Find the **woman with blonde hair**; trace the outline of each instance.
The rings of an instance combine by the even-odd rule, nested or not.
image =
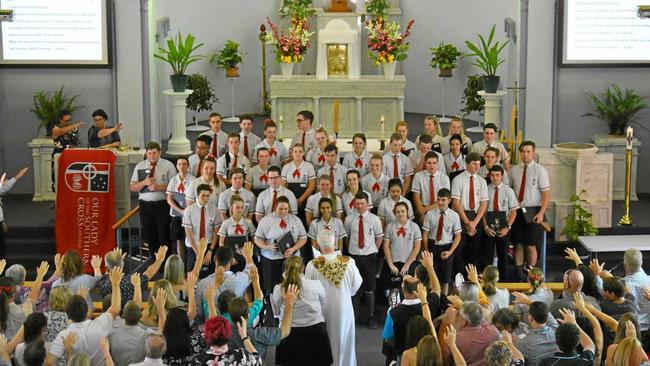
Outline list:
[[[444,137],[441,136],[442,133],[440,127],[439,121],[437,117],[431,115],[424,117],[424,133],[432,137],[432,150],[436,151],[444,155],[449,152],[449,145]],[[420,143],[418,138],[415,142],[416,145]]]
[[[141,324],[147,327],[161,330],[165,323],[166,317],[169,310],[178,306],[178,302],[171,283],[167,279],[162,279],[155,282],[151,290],[149,299],[146,304],[142,303],[142,296],[141,292],[137,290],[139,282],[139,276],[135,274],[130,278],[136,290],[134,297],[134,302],[141,305],[142,309]],[[187,313],[190,320],[194,319],[196,313],[195,294],[194,289],[196,285],[197,278],[193,273],[189,273],[185,282],[188,295]]]
[[[500,309],[509,307],[510,299],[510,292],[506,289],[501,289],[496,286],[499,281],[499,272],[497,267],[493,265],[489,265],[484,268],[481,280],[481,287],[486,296],[488,297],[492,306],[492,311],[495,312]]]
[[[412,151],[416,150],[416,144],[408,140],[408,123],[405,121],[398,121],[395,126],[395,132],[399,133],[402,137],[403,142],[402,151],[408,155]]]
[[[451,118],[448,133],[444,138],[449,146],[451,136],[457,134],[461,137],[462,141],[461,151],[465,155],[468,153],[472,145],[472,141],[465,133],[463,119],[459,116],[455,116]]]
[[[648,362],[648,358],[639,341],[640,335],[638,321],[633,313],[625,313],[618,322],[614,344],[610,345],[607,350],[606,366],[637,366]]]
[[[50,292],[49,301],[49,309],[45,314],[47,317],[47,333],[44,339],[47,342],[53,342],[59,332],[60,332],[67,328],[68,324],[68,317],[66,311],[66,305],[73,293],[69,286],[61,286],[55,288]]]
[[[302,258],[293,256],[285,260],[285,269],[282,283],[275,286],[271,299],[272,308],[276,317],[282,318],[284,312],[283,295],[292,284],[298,288],[298,296],[293,307],[292,329],[289,336],[285,338],[277,348],[276,355],[276,363],[286,366],[300,365],[323,366],[332,364],[333,360],[327,329],[324,319],[322,307],[325,302],[325,289],[319,280],[312,280],[304,277],[304,266]]]

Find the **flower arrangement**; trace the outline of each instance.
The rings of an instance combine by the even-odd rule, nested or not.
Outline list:
[[[315,33],[309,30],[309,24],[303,19],[292,19],[292,24],[287,35],[283,31],[279,31],[278,26],[272,22],[268,17],[267,22],[271,30],[266,32],[265,37],[266,42],[274,46],[275,60],[278,63],[298,63],[303,61],[305,55],[311,44],[310,37]]]
[[[410,35],[414,20],[409,21],[404,33],[400,33],[400,26],[395,22],[386,22],[381,19],[368,19],[365,24],[368,34],[368,46],[370,50],[368,52],[369,57],[374,63],[377,66],[384,63],[391,63],[395,61],[402,61],[407,58],[407,54],[410,44],[405,41]]]

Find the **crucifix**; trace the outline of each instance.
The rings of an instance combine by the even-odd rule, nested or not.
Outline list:
[[[514,97],[514,103],[512,107],[511,114],[510,126],[507,136],[503,129],[501,130],[500,139],[501,143],[507,143],[509,147],[511,159],[511,163],[517,163],[518,159],[518,146],[523,140],[523,132],[518,130],[518,101],[520,90],[525,90],[525,87],[519,87],[516,80],[513,87],[507,87],[507,90],[512,90]]]

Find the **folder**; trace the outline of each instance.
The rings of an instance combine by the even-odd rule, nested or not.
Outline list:
[[[140,182],[144,180],[148,177],[150,173],[150,169],[142,169],[138,170],[138,181]],[[143,188],[142,188],[140,192],[143,193],[147,193],[152,192],[147,185]]]
[[[541,206],[529,206],[527,207],[521,207],[521,211],[526,222],[527,223],[535,223],[534,221],[534,217],[538,214],[541,208]],[[544,217],[544,221],[546,221],[546,217]]]
[[[295,243],[292,233],[289,230],[288,232],[284,234],[281,238],[276,240],[276,242],[281,253],[284,253],[288,248],[292,247]]]
[[[243,236],[227,236],[225,239],[225,245],[229,247],[233,252],[233,253],[240,254],[241,252],[241,248],[243,248],[248,238],[249,237]]]
[[[488,226],[493,229],[498,230],[503,228],[507,226],[507,218],[506,211],[486,211],[486,221]]]
[[[185,195],[184,193],[174,192],[172,193],[173,199],[182,209],[186,208]],[[173,208],[172,209],[173,215],[178,217],[182,217],[184,215]]]

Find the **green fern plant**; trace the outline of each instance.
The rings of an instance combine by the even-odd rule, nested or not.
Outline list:
[[[625,89],[624,93],[618,85],[611,85],[606,88],[604,98],[600,100],[593,92],[587,92],[588,96],[592,99],[595,109],[595,113],[587,113],[582,116],[594,116],[606,122],[612,135],[624,135],[626,126],[636,121],[636,115],[641,111],[648,108],[648,104],[644,101],[645,98],[638,95],[631,89]]]
[[[204,44],[200,43],[195,45],[196,39],[192,34],[188,34],[184,39],[179,31],[176,38],[175,38],[171,38],[167,39],[167,49],[159,48],[159,54],[154,54],[155,57],[168,63],[172,69],[173,75],[183,75],[189,65],[202,59],[203,55],[195,55],[194,52]]]
[[[493,25],[489,34],[487,43],[482,35],[477,35],[480,41],[480,45],[476,45],[470,41],[465,41],[466,46],[473,52],[465,56],[475,57],[475,60],[472,64],[483,70],[486,76],[494,76],[499,66],[505,62],[505,59],[501,58],[500,54],[509,41],[507,39],[505,42],[501,43],[497,41],[493,43],[496,25]]]
[[[579,236],[593,236],[597,235],[598,231],[593,222],[593,213],[583,206],[590,203],[582,197],[587,193],[584,189],[578,194],[571,195],[570,201],[573,205],[573,211],[566,216],[564,221],[565,225],[561,234],[567,236],[572,241],[576,241]]]
[[[66,110],[72,113],[84,106],[76,106],[76,100],[79,95],[69,95],[65,94],[63,85],[57,91],[39,91],[34,93],[33,98],[33,109],[29,110],[38,118],[39,122],[37,133],[38,134],[42,128],[47,128],[47,126],[56,121],[60,112]]]

